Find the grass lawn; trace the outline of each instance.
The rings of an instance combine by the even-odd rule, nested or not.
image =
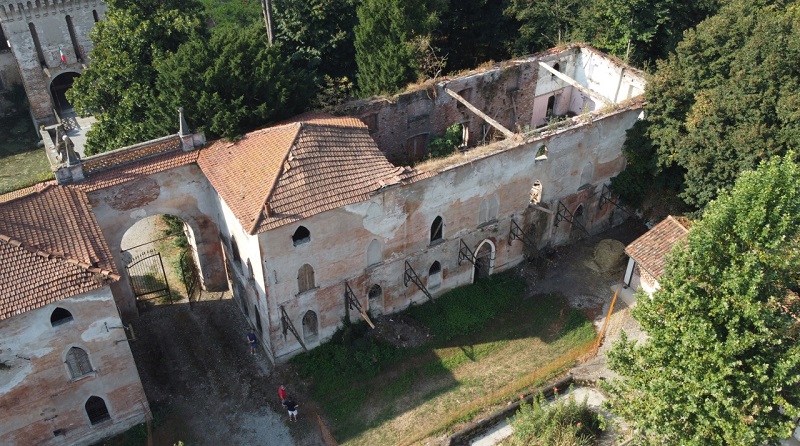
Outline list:
[[[594,327],[579,311],[572,309],[561,295],[542,295],[524,297],[524,280],[511,274],[501,274],[481,282],[454,290],[436,299],[436,303],[412,307],[408,312],[409,316],[430,328],[433,340],[423,346],[410,349],[400,349],[364,334],[369,332],[359,326],[346,329],[327,344],[293,360],[303,377],[311,382],[310,389],[314,399],[324,410],[334,436],[341,445],[411,444],[442,433],[496,408],[571,366],[578,357],[590,350],[595,337]]]
[[[33,126],[30,116],[26,114],[0,118],[0,194],[54,178],[43,148],[37,148],[38,135]]]

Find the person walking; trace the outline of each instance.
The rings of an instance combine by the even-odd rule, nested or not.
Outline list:
[[[250,347],[251,354],[255,355],[256,353],[257,342],[257,338],[252,329],[249,329],[246,337],[248,343]]]
[[[280,385],[278,390],[279,398],[282,403],[287,400],[288,400],[288,396],[284,385]]]
[[[283,401],[283,406],[287,409],[289,416],[290,421],[296,422],[297,418],[298,410],[296,409],[300,406],[293,400],[291,399],[287,399]]]

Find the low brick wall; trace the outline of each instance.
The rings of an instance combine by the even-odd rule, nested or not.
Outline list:
[[[90,175],[110,168],[156,155],[181,149],[181,138],[177,135],[172,135],[143,143],[88,157],[83,159],[82,164],[84,175]]]

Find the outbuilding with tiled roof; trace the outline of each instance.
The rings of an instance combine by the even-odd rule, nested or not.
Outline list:
[[[658,280],[663,275],[667,262],[667,257],[675,244],[684,242],[689,230],[671,215],[656,225],[647,232],[627,246],[624,251],[630,256],[624,279],[625,287],[641,287],[650,294],[659,289]]]

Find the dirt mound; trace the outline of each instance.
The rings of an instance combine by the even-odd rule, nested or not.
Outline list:
[[[603,272],[611,272],[622,267],[625,259],[625,255],[624,251],[625,245],[620,241],[612,239],[603,239],[595,246],[594,251],[593,260]]]
[[[412,319],[402,314],[382,316],[373,319],[376,328],[373,334],[378,337],[400,348],[414,347],[422,345],[430,339],[430,335],[428,329]]]

